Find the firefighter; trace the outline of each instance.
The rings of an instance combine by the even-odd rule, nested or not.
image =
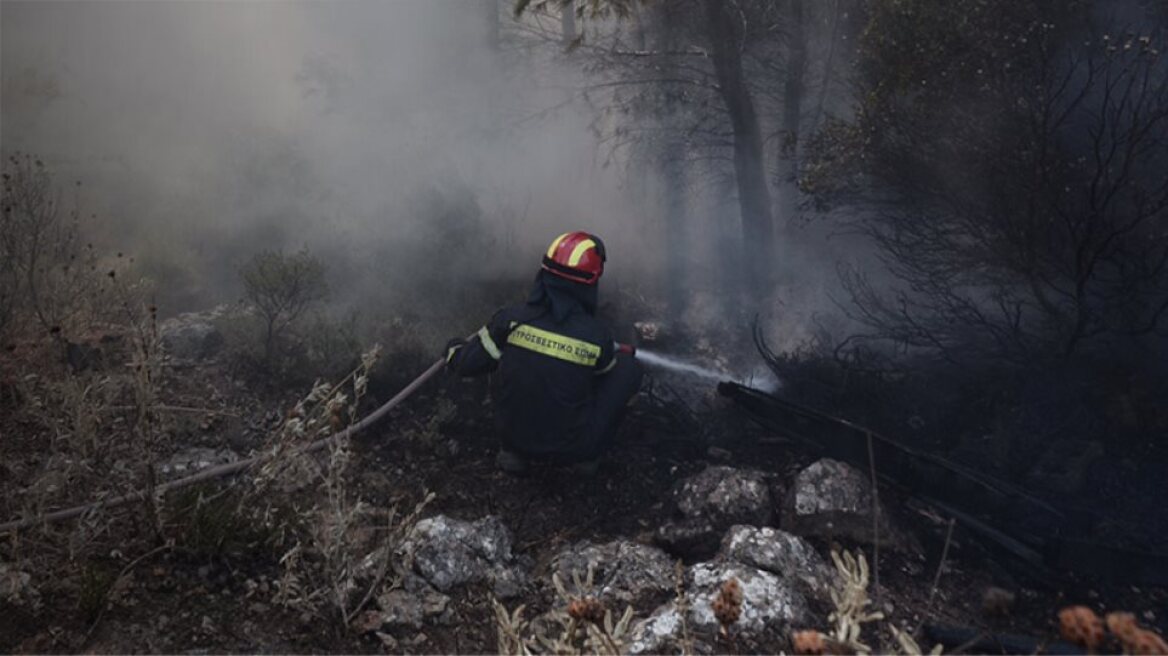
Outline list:
[[[503,308],[470,340],[455,339],[447,344],[447,368],[462,376],[477,376],[493,372],[491,390],[497,427],[502,443],[496,462],[502,470],[516,474],[524,472],[532,462],[570,465],[580,473],[594,474],[604,453],[611,447],[625,409],[640,388],[642,373],[629,347],[617,347],[609,330],[596,318],[598,287],[606,259],[604,244],[598,237],[581,231],[563,234],[550,243],[527,302]]]

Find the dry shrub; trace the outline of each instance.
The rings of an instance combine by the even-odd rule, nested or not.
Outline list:
[[[22,348],[2,366],[15,382],[17,400],[0,431],[19,426],[18,437],[0,444],[12,475],[0,479],[5,519],[40,516],[49,511],[141,491],[141,499],[118,509],[95,508],[72,522],[34,526],[6,537],[0,555],[26,584],[27,594],[42,599],[56,612],[64,600],[86,622],[93,622],[121,598],[118,571],[137,554],[167,543],[165,513],[154,492],[158,463],[171,453],[171,424],[162,411],[165,367],[154,309],[147,301],[149,286],[130,280],[124,270],[105,273],[107,305],[100,320],[80,312],[71,316],[79,322],[84,318],[91,333],[97,327],[118,339],[108,340],[101,361],[90,360],[84,366],[58,361],[55,348]],[[80,643],[59,642],[58,648],[76,650]],[[86,324],[75,323],[76,336]],[[68,641],[64,634],[53,638]]]
[[[374,508],[354,494],[351,467],[352,455],[350,439],[340,432],[356,419],[357,407],[367,391],[369,374],[381,350],[377,347],[361,356],[361,364],[337,385],[317,381],[310,393],[298,402],[264,448],[251,491],[244,503],[256,521],[277,538],[282,574],[275,591],[275,602],[335,621],[339,627],[348,628],[380,587],[389,568],[389,558],[435,495],[425,494],[410,513],[401,516],[394,507],[388,510]],[[322,457],[308,450],[311,445],[322,439],[331,439]]]
[[[302,250],[294,254],[287,254],[276,251],[262,251],[254,255],[240,271],[246,297],[261,321],[264,361],[271,361],[285,333],[314,305],[327,297],[328,289],[325,283],[325,268],[321,261],[306,250]]]
[[[268,382],[275,382],[283,386],[293,386],[311,382],[314,376],[338,378],[354,367],[360,354],[358,315],[354,312],[339,316],[324,306],[329,297],[324,263],[305,249],[293,254],[271,251],[259,252],[239,271],[247,299],[216,321],[226,338],[231,361],[244,372]]]
[[[123,283],[116,274],[112,287],[120,322],[114,330],[119,334],[119,351],[108,353],[108,368],[79,370],[50,361],[45,363],[43,351],[27,358],[12,359],[20,402],[11,418],[22,426],[25,440],[10,447],[25,450],[21,455],[35,458],[39,465],[29,485],[21,489],[5,489],[9,516],[30,515],[108,495],[122,494],[154,486],[154,466],[170,449],[167,422],[159,410],[164,362],[155,313],[143,299],[148,289],[141,283]],[[157,526],[156,509],[151,509],[148,524]]]
[[[67,209],[52,172],[40,159],[28,154],[16,153],[4,163],[0,199],[0,338],[9,339],[26,336],[36,330],[42,335],[50,331],[61,340],[74,337],[89,328],[95,315],[99,315],[106,306],[98,256],[92,245],[86,242],[80,228],[80,213],[76,206]]]
[[[6,536],[0,547],[0,577],[14,600],[35,609],[43,603],[56,611],[69,607],[91,621],[116,601],[117,572],[140,561],[133,556],[175,546],[194,554],[217,555],[246,541],[279,547],[285,575],[277,591],[283,600],[347,622],[369,599],[386,574],[393,543],[403,535],[432,496],[424,495],[412,514],[370,507],[354,494],[350,468],[352,454],[348,440],[336,440],[320,459],[303,450],[311,439],[333,435],[353,421],[377,353],[368,353],[339,385],[317,385],[272,438],[251,494],[238,495],[238,489],[194,490],[162,500],[154,493],[159,463],[172,454],[174,427],[166,402],[172,374],[161,348],[157,318],[149,286],[132,278],[129,259],[118,255],[104,263],[83,239],[76,213],[65,213],[47,169],[37,160],[21,155],[6,164],[0,229],[0,336],[5,337],[0,377],[5,403],[0,444],[0,504],[5,520],[39,516],[48,511],[142,491],[142,501],[115,508],[97,508],[68,523],[40,525]],[[353,330],[333,330],[339,324],[307,321],[303,310],[322,294],[314,268],[300,255],[292,256],[294,277],[308,292],[281,297],[262,275],[257,279],[256,314],[267,309],[273,336],[287,335],[293,325],[307,358],[297,361],[301,374],[312,360],[333,360],[352,343]],[[81,649],[76,630],[54,635],[55,645],[66,652]],[[351,348],[351,361],[358,360],[359,350]]]
[[[154,310],[146,301],[151,291],[144,281],[135,281],[122,254],[101,259],[83,234],[76,200],[69,209],[51,170],[40,159],[19,152],[5,161],[0,202],[0,338],[4,339],[5,357],[0,359],[0,377],[11,401],[2,431],[18,427],[0,446],[4,460],[20,465],[0,486],[8,516],[28,515],[100,495],[123,493],[152,483],[152,463],[163,449],[165,432],[156,410],[162,362]]]

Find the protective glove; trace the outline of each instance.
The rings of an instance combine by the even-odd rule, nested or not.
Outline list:
[[[449,364],[453,361],[457,354],[458,350],[464,346],[466,342],[464,338],[453,338],[447,342],[445,350],[447,364]]]

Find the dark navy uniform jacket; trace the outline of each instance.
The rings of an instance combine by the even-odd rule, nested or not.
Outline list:
[[[448,366],[459,375],[474,376],[493,372],[491,387],[497,424],[505,447],[528,457],[580,456],[590,453],[595,446],[587,426],[598,378],[615,367],[614,341],[610,330],[593,316],[595,290],[541,273],[528,303],[502,308],[472,339],[448,352]]]

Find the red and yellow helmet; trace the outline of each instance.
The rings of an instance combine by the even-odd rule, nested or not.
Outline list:
[[[564,233],[552,242],[542,262],[542,268],[559,277],[589,285],[597,284],[602,274],[606,258],[604,244],[598,237],[582,231]]]

